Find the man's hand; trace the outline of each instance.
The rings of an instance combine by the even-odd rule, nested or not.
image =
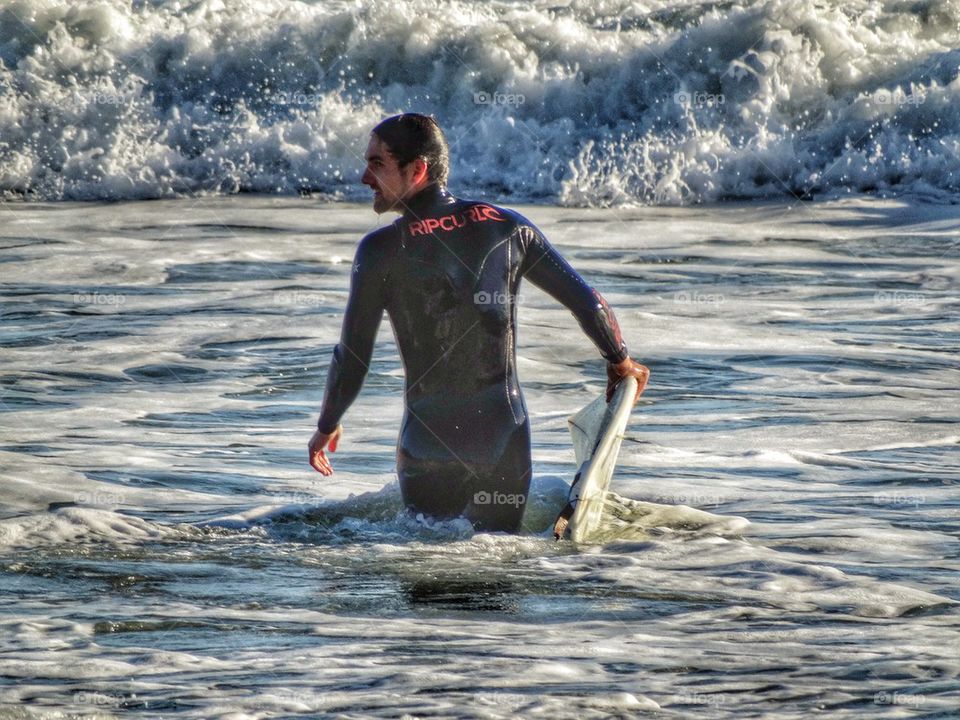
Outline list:
[[[324,451],[327,448],[331,453],[336,451],[338,443],[343,431],[342,425],[338,425],[332,433],[323,433],[318,429],[312,437],[309,443],[309,461],[312,467],[323,475],[328,476],[333,475],[333,469]]]
[[[606,394],[606,399],[609,404],[616,388],[624,377],[634,376],[637,381],[637,391],[634,400],[635,405],[647,384],[650,372],[647,367],[636,362],[628,357],[618,364],[608,363],[607,370],[608,382]]]

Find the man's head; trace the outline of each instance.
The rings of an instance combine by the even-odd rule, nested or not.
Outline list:
[[[366,153],[367,166],[361,181],[374,190],[374,210],[380,214],[389,210],[403,211],[404,201],[430,184],[446,185],[449,162],[449,152],[445,137],[433,117],[410,113],[387,118],[373,129]]]

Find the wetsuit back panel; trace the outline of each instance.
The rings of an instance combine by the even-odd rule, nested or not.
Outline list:
[[[465,514],[483,529],[515,531],[519,526],[523,505],[531,474],[529,424],[515,369],[516,297],[522,277],[527,277],[567,306],[609,361],[620,361],[627,355],[615,319],[604,301],[571,268],[533,225],[515,212],[487,204],[457,199],[434,185],[410,200],[404,215],[393,224],[367,235],[358,248],[341,339],[334,353],[319,428],[333,429],[359,390],[372,353],[372,342],[384,310],[391,321],[405,370],[405,412],[398,443],[397,467],[404,499],[410,509],[443,518]]]

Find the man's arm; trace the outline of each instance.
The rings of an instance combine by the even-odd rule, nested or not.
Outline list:
[[[607,372],[608,377],[607,400],[611,398],[614,390],[623,377],[632,376],[637,377],[638,389],[635,400],[639,397],[646,385],[649,375],[649,369],[630,358],[615,315],[601,294],[589,286],[581,277],[533,225],[524,226],[526,252],[522,269],[524,276],[564,305],[573,313],[583,330],[598,348],[608,363]]]
[[[335,451],[342,431],[339,425],[340,420],[359,393],[369,367],[375,339],[385,306],[385,280],[378,268],[378,259],[374,245],[376,236],[372,235],[361,241],[352,268],[351,287],[342,325],[340,341],[334,348],[326,382],[324,400],[317,431],[309,442],[309,456],[311,465],[325,476],[333,473],[324,451],[328,445],[331,452]]]

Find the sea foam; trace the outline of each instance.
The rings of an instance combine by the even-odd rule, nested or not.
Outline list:
[[[916,2],[765,0],[724,3],[630,2],[510,3],[359,0],[353,3],[254,0],[179,2],[14,0],[0,10],[0,193],[43,199],[149,198],[242,192],[284,193],[312,192],[347,198],[366,197],[358,181],[368,131],[383,116],[406,110],[434,113],[448,133],[453,152],[453,189],[513,200],[536,200],[571,205],[672,204],[758,196],[818,197],[867,192],[949,199],[960,185],[960,114],[957,110],[960,15],[959,0],[920,0]]]

